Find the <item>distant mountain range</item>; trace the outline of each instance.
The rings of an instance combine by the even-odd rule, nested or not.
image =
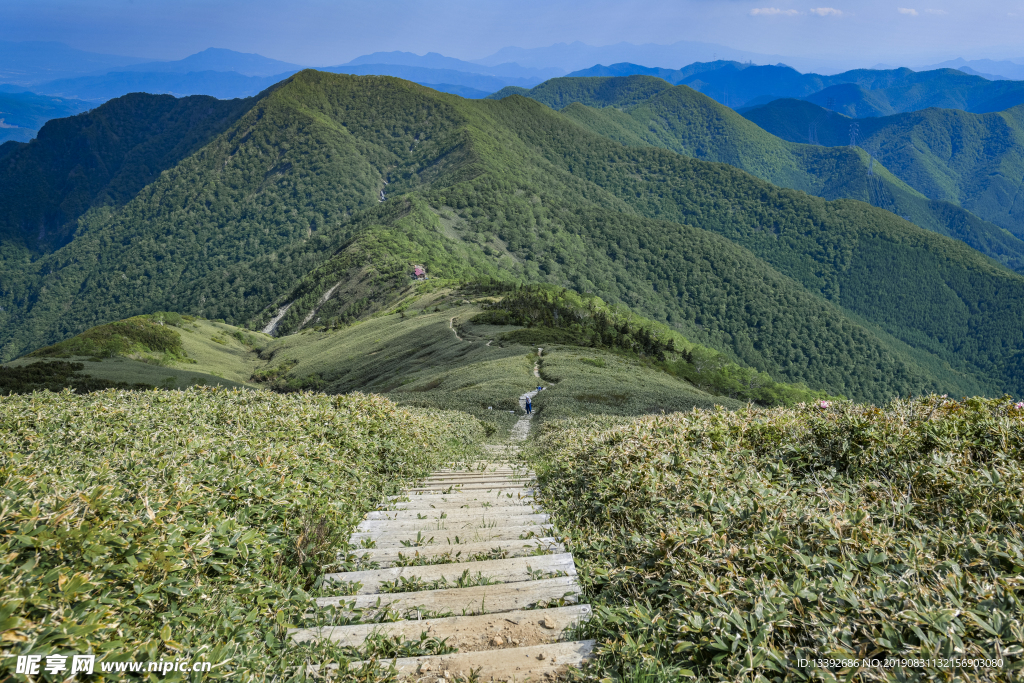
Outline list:
[[[87,53],[54,43],[0,43],[0,79],[19,92],[29,90],[38,95],[84,100],[93,105],[133,92],[183,96],[203,94],[225,99],[250,97],[306,67],[253,54],[213,47],[180,60],[150,61]],[[539,69],[510,64],[487,66],[430,53],[421,56],[406,52],[386,52],[362,56],[346,64],[320,68],[326,71],[359,75],[388,75],[410,80],[435,89],[468,98],[481,98],[508,85],[530,87],[565,72],[558,68]],[[0,135],[0,139],[28,139],[26,130]],[[63,68],[62,64],[79,66]]]
[[[453,70],[394,64],[361,64],[321,68],[320,71],[358,75],[384,75],[397,77],[431,87],[435,84],[446,84],[471,88],[486,95],[507,86],[532,87],[546,79],[538,77],[503,77]]]
[[[30,92],[7,92],[8,89],[13,91],[22,90],[15,86],[0,86],[0,144],[10,140],[24,142],[32,139],[47,120],[71,116],[92,108],[93,104],[79,100],[37,95]]]
[[[915,68],[916,71],[922,71],[946,68],[958,69],[966,73],[972,73],[985,76],[991,80],[999,79],[1018,80],[1024,80],[1024,64],[1014,62],[1006,60],[997,61],[988,59],[968,60],[960,58],[928,66]]]
[[[57,42],[20,42],[0,41],[0,83],[27,86],[53,80],[117,70],[148,61],[142,58],[108,55],[78,50]]]
[[[540,68],[526,67],[510,62],[489,65],[452,58],[433,52],[422,56],[407,52],[395,51],[391,52],[378,52],[359,57],[341,66],[386,65],[412,66],[433,69],[450,70],[494,76],[527,79],[538,79],[537,83],[550,78],[566,75],[566,70],[558,67],[544,67]]]
[[[34,86],[37,91],[44,94],[89,101],[95,105],[134,92],[144,92],[152,94],[169,94],[178,97],[203,94],[222,99],[229,99],[250,97],[292,74],[287,73],[264,77],[244,75],[234,71],[206,71],[183,73],[169,72],[118,71],[99,75],[56,80]]]
[[[810,69],[811,64],[803,64],[801,60],[778,55],[769,55],[736,49],[719,44],[690,41],[681,41],[668,45],[648,44],[638,45],[624,42],[606,46],[591,46],[578,41],[568,44],[562,43],[540,48],[506,47],[487,57],[474,61],[479,64],[490,66],[512,62],[524,67],[564,69],[563,73],[586,68],[596,64],[610,64],[626,62],[637,64],[654,65],[671,68],[695,62],[707,62],[719,60],[731,60],[761,64],[777,63],[781,61]],[[827,62],[816,61],[813,66],[821,69]]]
[[[432,53],[421,55],[400,51],[368,53],[341,65],[323,67],[319,70],[356,75],[389,75],[474,100],[508,88],[530,89],[549,79],[563,75],[568,65],[588,65],[569,75],[590,77],[655,76],[674,84],[685,84],[734,109],[756,106],[781,98],[802,98],[853,117],[881,116],[931,107],[957,108],[973,112],[1000,111],[1024,102],[1024,81],[995,80],[1024,74],[1024,67],[1007,61],[955,60],[936,70],[917,72],[906,69],[859,69],[829,76],[802,72],[784,64],[754,65],[782,57],[740,51],[716,44],[684,41],[669,45],[634,45],[627,43],[598,47],[577,42],[533,49],[505,48],[484,59],[469,61]],[[92,106],[134,91],[182,96],[203,94],[225,99],[252,97],[305,67],[299,64],[213,47],[180,60],[158,61],[83,52],[58,43],[6,43],[0,43],[0,84],[0,88],[16,93],[28,90],[40,96],[82,101]],[[0,124],[0,139],[28,140],[37,128],[11,123],[14,106],[7,106],[5,122]],[[86,105],[73,105],[58,112],[64,116]],[[669,66],[690,61],[689,65],[676,69]],[[609,62],[612,57],[633,60]]]
[[[653,75],[675,84],[684,84],[734,109],[758,105],[782,98],[802,98],[853,117],[883,116],[933,107],[957,109],[979,113],[999,111],[1024,103],[1024,81],[993,81],[950,68],[919,72],[904,68],[886,70],[859,69],[828,76],[811,73],[804,74],[786,65],[757,66],[731,61],[692,64],[679,70],[654,68],[628,63],[596,66],[568,74],[573,77]]]
[[[210,48],[180,60],[168,61],[150,61],[125,67],[116,71],[126,71],[183,74],[208,71],[233,72],[248,76],[274,76],[286,73],[293,73],[306,67],[301,65],[280,61],[252,53],[243,53],[221,48]]]

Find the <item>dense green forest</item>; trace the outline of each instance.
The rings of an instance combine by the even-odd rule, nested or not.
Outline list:
[[[820,144],[828,146],[849,145],[851,124],[856,123],[859,131],[858,144],[897,177],[932,200],[952,202],[1024,239],[1024,199],[1018,191],[1024,180],[1024,105],[996,113],[976,114],[950,109],[934,109],[856,121],[811,103],[792,99],[783,99],[742,111],[743,116],[778,137],[794,142],[806,142],[812,129]]]
[[[123,206],[151,181],[203,146],[252,106],[247,100],[224,101],[203,95],[177,99],[171,96],[136,93],[121,97],[83,115],[48,121],[34,141],[0,152],[0,176],[5,190],[0,196],[0,247],[5,259],[50,252],[66,244],[77,227],[77,220],[92,208]]]
[[[0,347],[5,360],[103,323],[157,310],[174,310],[262,328],[281,312],[276,333],[343,324],[385,308],[409,281],[411,263],[424,264],[431,276],[470,281],[481,277],[559,285],[626,306],[775,379],[866,400],[937,390],[971,394],[1023,390],[1024,280],[956,241],[922,230],[889,213],[852,200],[828,201],[771,185],[738,169],[656,148],[623,146],[532,100],[468,101],[388,77],[352,77],[305,70],[250,103],[201,149],[161,172],[124,205],[93,206],[79,217],[72,242],[32,261],[6,258],[0,302]],[[39,139],[5,157],[5,164],[29,164]]]
[[[962,241],[1018,272],[1024,271],[1024,242],[1019,235],[1008,235],[999,225],[989,223],[949,202],[960,203],[955,197],[928,192],[902,173],[906,164],[897,164],[899,171],[889,172],[887,156],[873,162],[865,152],[845,146],[833,148],[800,144],[773,135],[730,109],[686,86],[674,87],[654,76],[633,76],[621,78],[554,78],[533,88],[527,96],[549,106],[595,132],[630,146],[658,146],[695,158],[729,164],[779,186],[796,189],[828,199],[857,199],[887,210],[925,228]],[[902,139],[895,135],[891,146],[903,148]],[[994,194],[1007,188],[994,179]],[[1013,172],[1005,185],[1012,184]],[[1003,144],[1012,149],[1012,140]]]

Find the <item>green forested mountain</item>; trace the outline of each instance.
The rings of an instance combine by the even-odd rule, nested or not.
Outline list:
[[[514,93],[539,101],[556,110],[561,110],[570,105],[576,103],[591,107],[613,107],[619,109],[627,109],[646,101],[666,90],[672,89],[671,85],[661,78],[653,76],[630,76],[626,77],[567,77],[550,79],[529,90],[506,88],[490,95],[488,99],[502,99]]]
[[[647,75],[618,78],[554,78],[529,91],[529,95],[595,132],[630,146],[659,146],[694,158],[725,163],[745,170],[776,185],[799,190],[828,199],[847,198],[864,201],[897,214],[925,228],[960,240],[1018,272],[1024,271],[1024,241],[952,204],[947,196],[926,196],[859,150],[846,147],[835,148],[798,144],[772,135],[730,109],[685,86],[672,87],[664,81]]]
[[[104,322],[154,310],[176,310],[263,328],[273,321],[277,333],[341,324],[380,309],[408,287],[411,264],[424,264],[432,277],[474,279],[487,276],[558,284],[629,307],[773,376],[865,400],[934,389],[968,393],[1024,390],[1024,280],[958,242],[923,230],[860,201],[828,201],[770,184],[733,167],[650,147],[626,147],[526,97],[471,102],[388,77],[354,77],[305,70],[253,101],[203,147],[160,174],[125,205],[95,208],[81,215],[71,242],[32,261],[6,259],[0,301],[0,346],[6,359]],[[36,141],[5,158],[8,164],[27,163]]]
[[[1024,239],[1024,197],[1019,190],[1024,180],[1024,105],[996,113],[976,114],[950,109],[932,109],[884,117],[856,120],[859,130],[858,145],[873,154],[890,172],[930,199],[952,202]],[[820,144],[829,146],[848,145],[852,120],[808,102],[784,99],[744,111],[742,115],[776,136],[795,142],[806,142],[812,128]]]
[[[51,120],[42,128],[36,140],[0,152],[0,170],[4,191],[0,195],[0,246],[6,262],[51,251],[67,243],[76,228],[78,219],[91,209],[122,206],[155,178],[207,143],[252,105],[244,100],[222,101],[205,95],[177,99],[168,95],[156,96],[137,93],[114,100],[80,116]]]

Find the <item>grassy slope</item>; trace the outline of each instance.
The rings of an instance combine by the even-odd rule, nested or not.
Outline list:
[[[61,359],[84,364],[83,374],[112,382],[140,383],[167,388],[183,388],[195,385],[223,386],[228,388],[253,387],[258,385],[251,379],[254,372],[264,365],[255,349],[271,342],[271,337],[225,324],[201,319],[193,319],[171,328],[180,335],[184,359],[167,358],[162,354],[143,352],[104,358],[80,354],[62,355]],[[15,367],[28,365],[52,356],[43,352],[9,362],[6,366]]]
[[[1017,681],[1024,666],[1019,577],[1024,568],[1024,548],[1018,526],[1024,514],[1024,405],[1002,399],[953,401],[931,396],[878,408],[847,405],[644,417],[634,420],[591,418],[546,424],[534,458],[546,508],[568,533],[586,596],[596,608],[582,635],[600,640],[593,680],[733,680],[807,677],[800,659],[896,658],[921,661],[904,666],[816,669],[822,680],[898,681],[923,680]],[[952,667],[935,662],[935,658],[1003,658],[999,667]]]
[[[975,114],[949,109],[933,109],[859,121],[861,146],[870,151],[892,172],[930,199],[955,203],[1024,239],[1024,196],[1020,191],[1024,178],[1024,105],[995,113]],[[850,119],[840,115],[827,117],[827,110],[807,102],[785,99],[744,111],[743,115],[766,130],[784,139],[796,142],[806,142],[809,125],[815,121],[819,141],[825,145],[843,145],[848,142]]]
[[[357,390],[380,393],[400,404],[467,411],[505,431],[515,419],[507,411],[518,411],[517,397],[540,384],[550,387],[536,399],[538,414],[546,420],[594,412],[633,415],[660,410],[686,410],[718,404],[737,408],[741,403],[725,397],[712,396],[683,381],[628,358],[608,352],[563,346],[545,349],[541,359],[541,380],[532,375],[537,358],[536,348],[500,341],[500,335],[514,329],[469,323],[482,310],[479,305],[426,297],[420,298],[399,313],[376,317],[336,331],[308,331],[274,340],[260,354],[268,361],[261,373],[280,388],[314,388],[334,394]]]
[[[364,514],[414,480],[449,462],[479,458],[480,423],[468,415],[399,408],[382,397],[276,393],[205,388],[171,392],[100,392],[78,397],[44,392],[0,399],[0,476],[4,482],[4,522],[0,534],[5,560],[0,566],[0,608],[5,620],[0,677],[12,681],[16,654],[55,652],[54,633],[60,633],[60,652],[94,653],[100,662],[183,658],[214,663],[209,680],[289,679],[309,661],[328,663],[382,653],[369,645],[358,652],[330,646],[293,646],[285,635],[289,626],[315,626],[303,617],[318,592],[313,583],[326,571],[352,571],[347,539]],[[437,641],[398,647],[402,654],[435,654]],[[380,670],[354,680],[382,681]]]
[[[893,175],[884,165],[891,160],[882,155],[869,176],[868,157],[863,151],[842,147],[828,148],[799,144],[768,132],[730,109],[686,86],[672,87],[660,79],[643,75],[623,78],[554,78],[532,89],[528,96],[561,111],[564,115],[598,133],[628,145],[654,145],[696,158],[730,164],[779,186],[795,189],[828,199],[847,198],[864,201],[904,217],[922,227],[955,238],[1019,272],[1024,270],[1024,241],[960,209],[943,203],[951,198],[924,191],[908,177],[904,183],[903,163]],[[895,135],[891,146],[904,146],[900,137]],[[838,116],[833,125],[840,125]]]
[[[427,285],[423,294],[415,288],[393,306],[398,311],[377,316],[340,329],[309,330],[276,339],[222,323],[196,319],[163,328],[181,336],[181,352],[175,356],[138,349],[101,359],[79,353],[55,353],[58,349],[81,347],[80,340],[102,336],[117,325],[102,326],[63,343],[9,363],[6,367],[19,367],[55,358],[84,364],[83,374],[102,380],[175,388],[197,385],[218,385],[231,388],[264,386],[286,391],[314,389],[332,394],[360,391],[382,394],[399,404],[468,412],[479,417],[504,436],[520,414],[517,397],[541,383],[553,389],[538,399],[537,411],[545,420],[593,413],[636,415],[659,410],[683,410],[720,405],[737,408],[743,403],[726,397],[709,395],[686,382],[622,354],[562,346],[547,349],[541,360],[543,381],[533,375],[537,348],[501,341],[502,334],[521,328],[474,324],[469,321],[484,309],[445,289],[434,291]]]
[[[313,311],[312,325],[342,322],[357,302],[339,291],[383,292],[362,311],[384,309],[406,284],[410,263],[425,263],[432,275],[460,278],[491,274],[569,285],[635,308],[780,379],[869,399],[936,388],[961,391],[956,377],[937,376],[843,315],[841,303],[928,355],[971,375],[990,392],[1019,386],[1012,355],[1020,348],[1020,281],[966,250],[855,202],[828,202],[771,186],[736,169],[682,157],[666,150],[622,147],[529,100],[466,101],[393,79],[302,72],[274,90],[205,148],[167,172],[119,211],[85,216],[72,244],[13,273],[3,297],[3,353],[7,356],[113,318],[150,310],[181,310],[263,326],[281,305],[294,302],[282,324],[296,331]],[[983,298],[990,310],[960,305]],[[386,187],[389,199],[381,205],[376,196]]]

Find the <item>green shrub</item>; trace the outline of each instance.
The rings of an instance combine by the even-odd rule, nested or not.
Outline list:
[[[790,409],[692,412],[658,416],[569,420],[547,424],[535,463],[548,507],[558,528],[568,533],[587,597],[596,606],[583,634],[599,638],[598,661],[586,680],[619,680],[638,670],[662,668],[716,680],[1019,680],[1024,666],[1024,537],[1024,403],[979,399],[957,401],[931,396],[894,402],[886,408],[817,402]],[[798,660],[865,658],[925,659],[921,666],[814,669]],[[1002,668],[951,668],[939,659],[1002,658]]]
[[[309,661],[338,661],[342,656],[328,645],[286,645],[286,628],[303,623],[317,577],[325,571],[345,569],[345,538],[368,510],[446,460],[470,454],[481,431],[478,421],[466,415],[399,408],[384,398],[357,394],[334,396],[193,388],[186,391],[99,392],[81,396],[43,392],[0,399],[0,621],[3,625],[0,678],[13,675],[14,655],[34,653],[95,653],[99,660],[205,660],[215,663],[211,678],[239,680],[279,678]],[[45,674],[39,680],[62,680]]]
[[[21,394],[44,390],[59,392],[67,388],[77,393],[84,393],[111,388],[134,389],[153,389],[151,385],[140,383],[131,383],[105,380],[82,374],[84,363],[58,361],[40,361],[26,365],[12,366],[0,366],[0,396],[12,394]]]
[[[107,358],[136,354],[151,353],[166,354],[175,358],[186,356],[181,344],[181,337],[178,332],[146,316],[138,316],[96,327],[77,336],[31,353],[29,357],[46,357],[65,358],[77,356]]]

